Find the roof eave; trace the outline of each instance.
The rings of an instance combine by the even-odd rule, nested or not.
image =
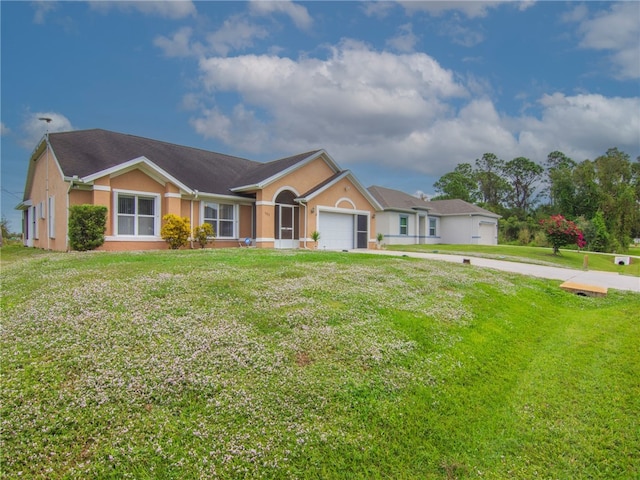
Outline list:
[[[307,164],[324,155],[329,165],[336,173],[340,171],[340,169],[338,165],[324,149],[322,149],[306,157],[287,168],[255,184],[250,184],[232,188],[229,189],[234,192],[248,192],[262,189],[266,187],[270,184],[291,173]]]
[[[345,178],[349,178],[352,183],[365,198],[372,205],[376,211],[382,211],[384,210],[382,206],[368,190],[364,188],[350,170],[344,170],[342,174],[339,175],[334,179],[319,189],[314,191],[309,195],[302,197],[296,198],[296,200],[304,203],[318,195],[335,184],[339,181]]]
[[[97,179],[107,175],[111,175],[118,172],[135,166],[144,165],[154,171],[163,178],[176,186],[188,194],[192,194],[196,191],[180,181],[150,160],[144,156],[138,157],[110,168],[102,170],[78,179],[83,183],[89,183],[93,182]]]

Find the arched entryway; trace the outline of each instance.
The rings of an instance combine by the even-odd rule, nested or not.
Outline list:
[[[275,248],[299,248],[299,205],[295,202],[296,194],[289,190],[284,190],[277,195],[275,200],[274,217]]]

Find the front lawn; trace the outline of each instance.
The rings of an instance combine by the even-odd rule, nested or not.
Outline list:
[[[51,253],[17,247],[2,250],[2,299],[0,477],[47,479],[129,478],[426,479],[471,478],[638,478],[640,474],[640,435],[637,414],[640,409],[639,294],[612,291],[600,299],[574,296],[557,288],[559,283],[444,262],[342,253],[246,249],[116,253]]]

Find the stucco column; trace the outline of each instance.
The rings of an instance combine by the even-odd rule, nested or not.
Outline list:
[[[111,193],[110,178],[106,176],[95,180],[92,193],[92,201],[93,205],[99,205],[107,207],[106,228],[105,236],[113,235],[113,223],[114,213],[112,210],[111,200],[112,198]]]
[[[259,248],[274,248],[274,223],[275,215],[273,202],[269,199],[265,199],[262,191],[258,191],[256,194],[256,229],[255,233],[256,241],[256,246]]]
[[[175,186],[173,184],[167,183],[165,187],[164,202],[164,211],[162,212],[162,216],[169,214],[173,214],[181,217],[181,195],[179,189]]]

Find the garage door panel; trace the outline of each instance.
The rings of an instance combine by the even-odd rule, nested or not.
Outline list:
[[[495,224],[488,224],[480,223],[479,228],[480,238],[478,243],[484,245],[491,245],[495,244],[495,233],[496,229]]]
[[[319,225],[320,239],[319,244],[320,248],[334,250],[350,249],[354,248],[354,216],[351,214],[346,214],[330,212],[320,212],[319,217]]]

